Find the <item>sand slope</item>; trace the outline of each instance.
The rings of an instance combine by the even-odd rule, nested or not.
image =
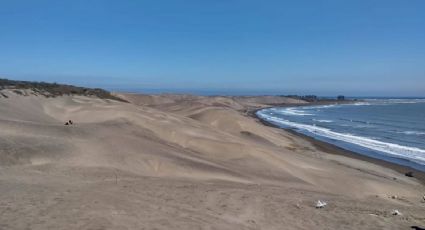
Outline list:
[[[408,229],[412,225],[425,226],[424,205],[421,201],[425,186],[414,180],[376,165],[318,151],[310,143],[281,130],[265,126],[244,113],[247,107],[263,105],[265,99],[168,95],[157,96],[128,94],[119,95],[132,103],[127,103],[80,96],[50,98],[17,95],[10,91],[2,90],[9,98],[0,98],[0,229],[213,229],[380,229]],[[329,206],[323,210],[314,209],[314,202],[318,199],[329,201]],[[404,216],[390,216],[393,209],[401,211]],[[65,127],[64,122],[71,118],[75,125]],[[278,103],[300,103],[296,101],[279,99]]]

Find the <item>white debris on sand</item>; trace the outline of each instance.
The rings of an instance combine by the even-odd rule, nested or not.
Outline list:
[[[324,201],[318,200],[316,203],[316,208],[323,208],[328,204]]]
[[[393,210],[392,213],[392,215],[403,215],[397,210]]]

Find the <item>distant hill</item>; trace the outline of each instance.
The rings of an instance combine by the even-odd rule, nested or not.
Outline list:
[[[22,94],[20,90],[24,90],[28,89],[33,91],[39,95],[42,95],[46,97],[53,97],[67,95],[74,95],[95,96],[99,98],[105,99],[109,99],[126,102],[128,102],[120,98],[113,95],[109,92],[103,89],[97,88],[92,88],[80,87],[71,85],[52,83],[41,82],[25,81],[21,81],[5,79],[0,79],[0,90],[7,89],[16,90],[15,93]]]

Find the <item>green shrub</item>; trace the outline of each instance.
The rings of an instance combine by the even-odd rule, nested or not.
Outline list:
[[[24,95],[19,89],[30,89],[38,93],[47,97],[53,97],[65,95],[74,95],[95,96],[99,98],[106,99],[110,99],[124,102],[128,102],[113,95],[109,92],[103,89],[95,88],[95,89],[62,84],[54,83],[39,82],[21,81],[12,80],[4,79],[0,79],[0,89],[5,89],[7,88],[14,89],[14,92],[20,95]]]

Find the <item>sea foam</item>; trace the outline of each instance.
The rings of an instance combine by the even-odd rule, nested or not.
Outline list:
[[[311,119],[314,121],[324,123],[332,123],[333,121],[332,120],[318,119]]]
[[[425,150],[420,148],[404,146],[399,144],[389,143],[367,137],[353,135],[349,133],[341,133],[335,132],[329,129],[312,125],[303,124],[292,122],[282,118],[276,117],[267,113],[267,110],[261,110],[256,113],[262,119],[280,126],[285,126],[301,130],[306,131],[315,135],[356,145],[393,157],[407,160],[418,163],[418,164],[425,165]]]
[[[425,135],[425,132],[417,131],[399,131],[396,133],[400,133],[408,135],[419,135],[417,136]]]
[[[300,109],[298,109],[291,107],[292,108],[278,109],[274,109],[276,108],[269,109],[275,113],[283,115],[298,116],[310,116],[314,115],[312,113],[308,113]]]

